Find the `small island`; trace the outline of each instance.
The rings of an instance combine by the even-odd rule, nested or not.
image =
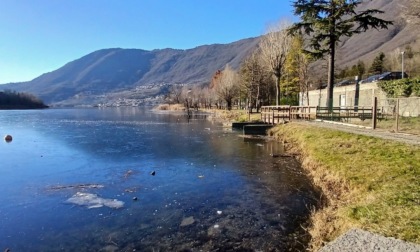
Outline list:
[[[39,109],[48,108],[48,106],[43,103],[40,99],[33,95],[28,93],[21,93],[13,91],[0,91],[0,110],[13,109]]]

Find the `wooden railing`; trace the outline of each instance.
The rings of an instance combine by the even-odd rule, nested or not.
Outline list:
[[[362,106],[358,107],[332,107],[334,108],[330,109],[327,107],[318,107],[316,113],[316,117],[317,119],[321,119],[335,121],[345,121],[352,118],[359,118],[360,120],[371,119],[373,118],[373,110],[372,106],[364,107],[365,106]],[[376,114],[380,115],[380,109],[378,109]]]
[[[293,119],[315,119],[316,115],[316,111],[317,107],[315,106],[261,106],[261,120],[266,123],[271,124],[275,124],[279,123],[283,121],[289,121]]]
[[[285,121],[290,121],[294,119],[304,119],[308,120],[313,119],[319,119],[337,121],[347,121],[352,118],[357,118],[361,120],[372,119],[373,115],[373,109],[371,106],[367,107],[334,107],[330,110],[328,107],[306,106],[262,106],[261,109],[261,120],[265,123],[272,124],[276,124]],[[377,109],[376,113],[379,119],[382,116],[381,109]]]

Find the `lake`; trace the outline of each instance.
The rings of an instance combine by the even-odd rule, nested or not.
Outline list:
[[[302,250],[308,238],[302,228],[319,196],[295,157],[273,157],[269,154],[283,154],[283,146],[278,142],[261,139],[244,139],[241,134],[209,120],[194,117],[189,120],[184,115],[154,112],[146,108],[121,108],[60,109],[12,111],[0,111],[0,182],[2,190],[0,196],[0,252],[8,248],[12,251],[283,251],[287,249]],[[3,140],[5,134],[13,135],[13,141],[8,143]]]

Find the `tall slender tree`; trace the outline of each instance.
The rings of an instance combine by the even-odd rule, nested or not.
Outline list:
[[[298,91],[301,95],[301,99],[299,102],[302,106],[306,100],[306,105],[309,105],[309,94],[308,96],[310,80],[309,79],[309,65],[312,61],[311,57],[303,52],[304,48],[304,41],[303,36],[299,35],[293,37],[292,45],[291,50],[287,58],[286,65],[286,75],[288,76],[288,80],[287,85],[292,86],[288,89],[296,92],[297,93],[292,95],[297,95]]]
[[[267,100],[268,96],[268,90],[266,86],[270,83],[266,80],[271,77],[266,69],[261,62],[258,51],[256,51],[246,58],[241,65],[240,69],[241,89],[244,91],[248,101],[248,105],[250,103],[254,104],[258,111],[260,104],[262,100]]]
[[[283,20],[275,25],[270,27],[268,31],[262,38],[260,42],[259,46],[261,53],[261,57],[272,73],[276,79],[276,105],[279,105],[281,96],[281,80],[285,70],[285,64],[287,55],[290,50],[292,38],[288,32],[288,28],[292,25],[287,21]]]
[[[321,58],[328,54],[328,75],[327,98],[327,106],[332,110],[333,102],[334,70],[336,48],[337,44],[342,36],[349,37],[358,33],[364,32],[370,28],[379,29],[386,29],[394,22],[381,19],[375,16],[384,12],[376,9],[370,9],[362,11],[356,11],[356,8],[363,2],[360,0],[297,0],[293,2],[294,13],[300,17],[301,21],[293,25],[289,30],[291,33],[302,32],[311,36],[309,43],[310,49],[306,51],[316,57]]]

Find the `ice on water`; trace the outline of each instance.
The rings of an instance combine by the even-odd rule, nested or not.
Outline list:
[[[69,203],[76,204],[76,205],[85,206],[90,209],[91,208],[97,208],[105,206],[108,207],[116,209],[124,207],[124,203],[125,202],[114,199],[110,199],[102,198],[95,194],[89,193],[78,192],[66,201]]]

